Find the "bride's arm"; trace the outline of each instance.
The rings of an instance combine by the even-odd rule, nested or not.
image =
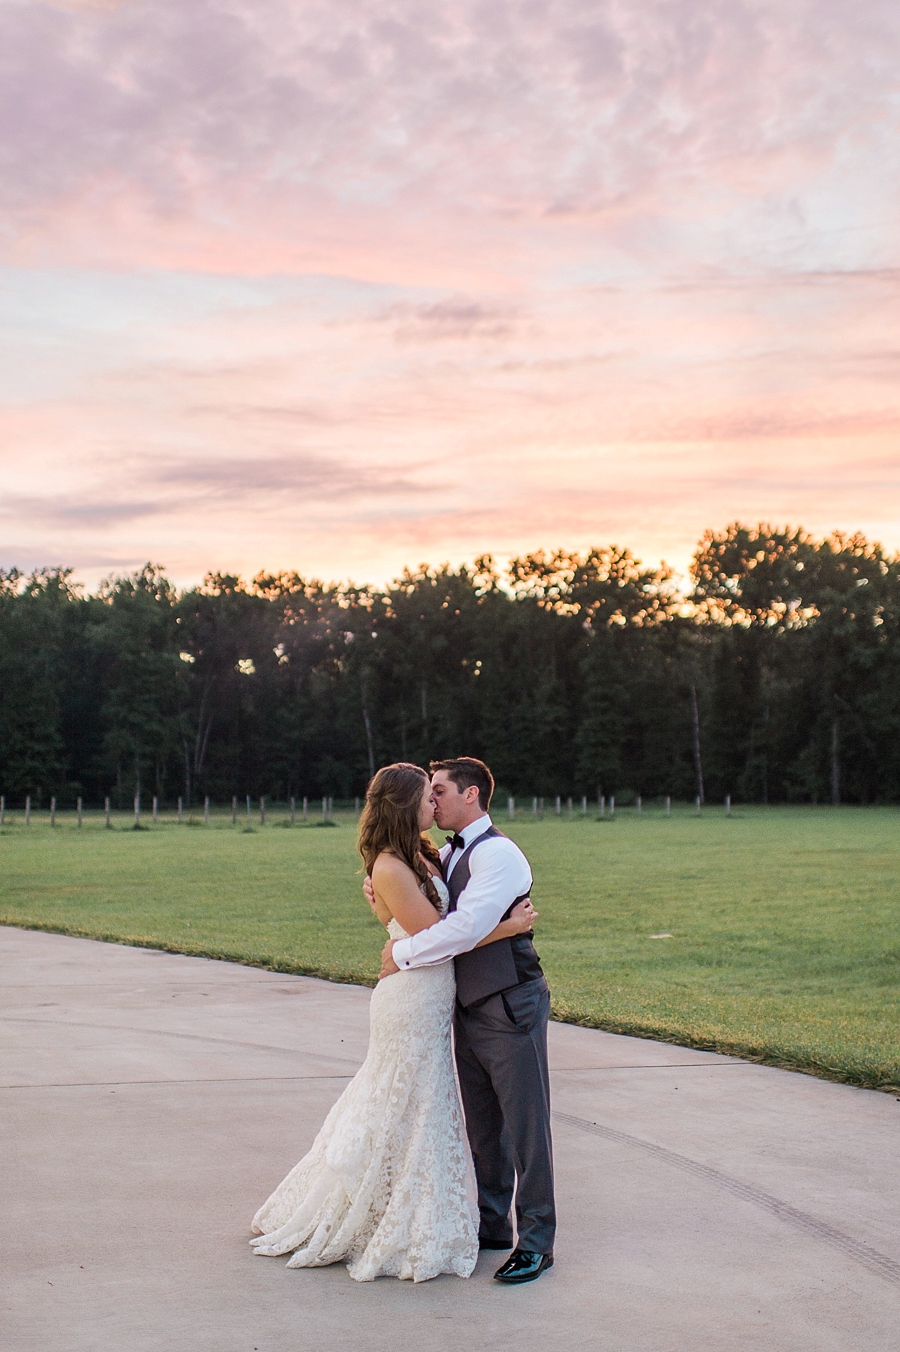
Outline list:
[[[440,921],[439,913],[420,889],[418,878],[406,864],[394,855],[382,854],[375,861],[372,871],[372,882],[376,901],[388,916],[395,918],[408,935],[414,935]]]
[[[507,919],[500,922],[492,931],[474,947],[481,947],[514,935],[529,932],[538,915],[528,898],[515,906]]]

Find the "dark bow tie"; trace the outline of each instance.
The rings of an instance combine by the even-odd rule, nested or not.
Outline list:
[[[464,838],[460,833],[455,833],[454,835],[446,837],[446,843],[451,846],[451,851],[454,849],[465,849],[465,843]]]

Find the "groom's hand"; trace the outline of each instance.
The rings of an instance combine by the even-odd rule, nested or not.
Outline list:
[[[389,940],[385,943],[382,953],[382,966],[379,976],[379,980],[401,971],[392,958],[394,940]]]
[[[518,933],[529,933],[539,915],[531,903],[531,898],[527,898],[511,909],[509,919],[516,924]]]

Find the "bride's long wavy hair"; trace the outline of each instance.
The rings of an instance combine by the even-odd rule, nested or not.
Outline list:
[[[389,852],[404,861],[422,882],[426,897],[440,911],[440,900],[425,862],[426,858],[439,866],[439,853],[430,837],[419,829],[418,818],[422,792],[429,780],[426,772],[412,763],[397,763],[380,768],[368,785],[365,804],[359,822],[358,849],[364,863],[366,873],[370,876],[376,859],[382,852]]]

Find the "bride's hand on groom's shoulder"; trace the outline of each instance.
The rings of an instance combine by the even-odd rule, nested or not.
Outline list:
[[[538,913],[533,906],[529,898],[515,905],[510,913],[509,920],[515,923],[516,933],[525,933],[529,931],[538,917]]]

